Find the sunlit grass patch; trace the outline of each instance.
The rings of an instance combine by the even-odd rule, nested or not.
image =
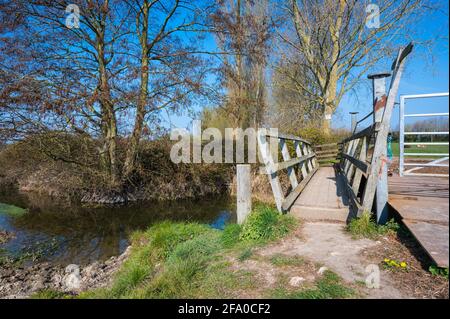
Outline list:
[[[62,292],[51,289],[44,289],[38,291],[34,293],[30,296],[30,299],[69,299],[73,298],[73,296]]]
[[[355,291],[351,288],[346,286],[338,275],[331,271],[325,271],[322,276],[316,280],[313,287],[305,287],[292,290],[286,289],[285,285],[279,287],[274,290],[271,297],[285,299],[341,299],[355,297]]]
[[[207,226],[195,223],[183,223],[163,222],[151,227],[146,231],[133,234],[131,254],[117,273],[110,289],[100,289],[81,294],[81,298],[207,298],[231,297],[238,289],[246,289],[250,285],[255,285],[255,280],[252,275],[232,268],[226,256],[230,253],[234,255],[238,254],[238,259],[242,261],[251,257],[253,247],[271,240],[277,239],[287,234],[295,225],[293,218],[281,215],[274,209],[267,206],[258,206],[249,216],[244,225],[227,225],[223,231],[217,230]]]
[[[289,256],[278,254],[273,256],[272,256],[270,260],[273,265],[278,266],[301,266],[305,264],[305,260],[300,256]]]
[[[438,276],[446,278],[448,281],[449,277],[449,268],[444,268],[438,267],[434,265],[431,265],[429,268],[429,272],[434,276]]]
[[[400,228],[399,224],[392,220],[388,221],[385,225],[377,225],[375,221],[372,218],[371,214],[365,211],[361,216],[361,217],[351,220],[347,227],[347,231],[351,234],[353,238],[369,238],[373,239],[380,235],[384,235],[396,233]]]
[[[269,206],[264,205],[260,205],[249,215],[242,228],[239,238],[244,241],[261,242],[263,243],[268,241],[277,239],[282,237],[289,233],[296,225],[296,221],[294,217],[287,215],[282,215],[275,209]]]

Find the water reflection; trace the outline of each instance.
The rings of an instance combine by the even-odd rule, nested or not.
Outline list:
[[[14,232],[17,237],[0,246],[4,250],[11,254],[18,254],[24,250],[39,251],[43,260],[65,264],[72,263],[83,264],[98,260],[102,260],[121,253],[128,245],[128,237],[133,231],[146,229],[150,225],[162,220],[183,221],[194,221],[207,224],[222,230],[226,222],[235,222],[234,201],[227,197],[199,201],[153,202],[147,202],[128,207],[116,208],[88,208],[61,203],[52,198],[31,193],[27,194],[10,193],[0,195],[0,202],[28,209],[29,213],[14,217],[0,213],[0,229]]]
[[[210,223],[210,225],[211,227],[216,229],[223,230],[225,226],[230,219],[231,219],[232,215],[230,212],[231,211],[222,211],[212,223]]]

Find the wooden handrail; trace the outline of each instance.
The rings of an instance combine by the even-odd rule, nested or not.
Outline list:
[[[345,153],[342,153],[342,156],[346,159],[350,161],[356,168],[360,169],[363,173],[367,173],[369,166],[368,164],[358,159],[357,159],[350,155]]]
[[[340,173],[344,178],[352,205],[357,209],[358,217],[364,212],[372,210],[376,191],[384,195],[387,191],[387,176],[382,175],[383,179],[380,176],[383,166],[386,160],[384,157],[392,112],[398,91],[399,84],[404,67],[405,58],[412,51],[412,45],[410,44],[399,52],[396,59],[393,64],[393,74],[385,103],[383,117],[373,124],[358,132],[354,133],[349,137],[342,140],[341,160],[339,165]],[[369,144],[373,138],[374,141],[373,152],[368,164],[368,152]],[[372,112],[363,119],[357,122],[359,123],[375,112]]]
[[[304,156],[296,158],[290,159],[290,160],[277,163],[275,163],[272,167],[272,171],[270,174],[277,172],[281,170],[286,169],[295,165],[303,163],[309,159],[310,159],[316,156],[315,153],[311,153]]]
[[[269,132],[260,132],[258,138],[258,142],[263,161],[266,164],[262,168],[269,179],[277,208],[280,212],[284,212],[288,210],[297,198],[318,169],[319,165],[316,159],[316,153],[312,151],[312,146],[309,142],[299,137],[289,134],[285,134],[281,133],[273,134]],[[283,193],[279,179],[278,173],[286,168],[292,190],[287,196]],[[278,162],[278,153],[274,153],[274,147],[270,148],[267,142],[268,139],[276,143],[281,150],[283,161]],[[293,141],[296,154],[296,158],[291,158],[288,146],[285,142],[289,140]],[[302,181],[298,182],[298,174]],[[300,174],[295,173],[296,168]]]
[[[370,136],[375,132],[379,130],[380,125],[379,123],[375,123],[362,130],[343,140],[341,143],[344,144],[353,140],[360,139],[358,138]]]
[[[291,134],[287,134],[283,133],[273,134],[269,132],[268,132],[264,134],[266,135],[265,136],[282,139],[289,140],[299,141],[305,143],[309,145],[311,145],[311,143],[310,142],[306,140]]]

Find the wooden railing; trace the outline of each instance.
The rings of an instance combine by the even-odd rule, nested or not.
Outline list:
[[[384,112],[378,121],[376,119],[373,124],[355,133],[341,142],[342,148],[340,167],[340,173],[345,181],[352,207],[356,209],[358,217],[365,211],[372,212],[376,191],[380,196],[381,200],[376,200],[377,218],[386,207],[387,195],[387,159],[386,155],[387,143],[387,138],[389,131],[392,112],[398,91],[399,84],[404,67],[405,59],[412,49],[412,45],[410,44],[400,51],[392,67],[393,73],[387,98],[385,97],[379,101],[374,101],[375,109],[384,101],[386,105],[381,105],[381,110],[384,106]],[[373,149],[369,155],[369,145],[373,140]]]
[[[258,141],[260,152],[264,166],[263,172],[268,175],[270,184],[273,192],[277,208],[281,212],[285,212],[289,209],[318,169],[319,166],[316,160],[316,155],[312,150],[311,143],[299,137],[292,135],[279,133],[275,134],[269,132],[259,131]],[[288,175],[291,187],[291,191],[285,197],[279,178],[279,172],[286,169]],[[281,150],[282,157],[282,161],[278,161],[278,150]],[[292,147],[296,156],[291,158],[290,146]]]
[[[317,157],[317,160],[321,166],[329,166],[334,165],[335,161],[340,159],[341,149],[341,144],[337,143],[328,143],[330,144],[315,145],[314,147],[314,151]]]

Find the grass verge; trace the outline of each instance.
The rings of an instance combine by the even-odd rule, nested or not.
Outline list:
[[[110,288],[87,291],[79,295],[80,298],[219,298],[234,297],[239,290],[251,288],[255,283],[250,273],[231,270],[230,264],[226,257],[227,252],[234,251],[241,251],[239,259],[244,260],[250,257],[252,253],[251,248],[279,238],[285,235],[295,227],[294,218],[279,214],[275,209],[260,204],[249,216],[246,222],[242,227],[238,225],[228,225],[223,232],[206,226],[195,223],[181,223],[165,222],[154,225],[144,232],[135,233],[132,237],[132,250],[130,256],[124,263],[116,275]]]

